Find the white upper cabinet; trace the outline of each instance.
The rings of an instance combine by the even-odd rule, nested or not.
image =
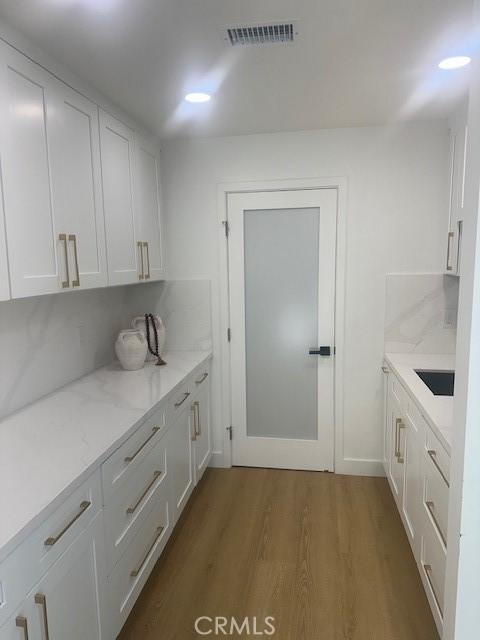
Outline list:
[[[139,261],[137,264],[137,247],[136,243],[133,186],[134,174],[134,132],[114,117],[100,109],[100,132],[104,209],[107,246],[109,283],[115,285],[132,283],[139,281]]]
[[[135,192],[135,208],[137,248],[140,264],[140,271],[139,278],[143,280],[157,280],[162,278],[164,274],[164,260],[161,211],[159,151],[156,145],[136,135]]]
[[[52,184],[53,205],[57,238],[67,236],[62,243],[63,254],[58,257],[65,277],[62,282],[69,282],[68,286],[83,288],[101,287],[107,285],[107,276],[104,223],[101,180],[98,115],[98,107],[87,99],[59,81],[53,89],[50,104],[53,115],[48,124],[48,130]],[[68,252],[65,259],[65,246]],[[68,278],[66,271],[68,265]]]
[[[54,78],[40,67],[3,43],[0,47],[1,64],[0,69],[0,116],[1,156],[6,228],[12,298],[58,292],[59,288],[59,276],[57,264],[57,241],[55,234],[51,188],[51,170],[47,134],[47,112],[49,108],[50,92]]]
[[[2,204],[3,199],[2,197],[1,182],[0,185],[0,301],[10,299],[10,290],[8,268],[8,259],[5,235],[4,214]]]
[[[447,235],[447,243],[445,273],[455,275],[460,275],[461,269],[461,253],[464,212],[465,185],[466,158],[468,138],[467,116],[468,112],[468,100],[464,103],[451,120],[450,133],[450,152],[449,173],[450,187],[449,210],[449,221]]]

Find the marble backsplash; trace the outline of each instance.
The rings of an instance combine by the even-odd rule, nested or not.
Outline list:
[[[1,418],[76,379],[111,361],[114,357],[113,345],[120,329],[129,327],[132,317],[148,312],[159,313],[167,326],[167,349],[206,349],[211,347],[210,281],[171,281],[66,293],[0,303],[0,414]]]
[[[430,354],[455,354],[459,278],[438,274],[387,274],[386,287],[385,352],[400,353],[412,352]]]

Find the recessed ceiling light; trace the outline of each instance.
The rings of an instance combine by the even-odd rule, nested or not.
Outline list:
[[[454,70],[466,66],[471,62],[471,58],[467,56],[456,56],[454,57],[450,57],[443,60],[438,65],[440,69],[447,70]]]
[[[204,103],[210,101],[211,97],[211,95],[203,92],[191,92],[193,93],[188,93],[185,97],[185,101],[192,103]]]

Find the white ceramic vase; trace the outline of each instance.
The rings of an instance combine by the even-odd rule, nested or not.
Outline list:
[[[154,315],[154,320],[157,331],[158,339],[158,350],[160,357],[162,354],[165,346],[166,338],[166,328],[160,316]],[[144,336],[146,340],[145,316],[138,316],[133,319],[131,323],[132,328],[141,332]],[[157,360],[156,356],[152,355],[148,349],[148,344],[147,346],[147,355],[146,357],[147,361],[155,361]],[[155,346],[153,330],[150,326],[150,338],[152,346]]]
[[[143,333],[137,330],[132,329],[130,330],[121,330],[115,344],[115,352],[122,366],[126,370],[136,370],[141,369],[144,365],[148,349],[146,339]]]

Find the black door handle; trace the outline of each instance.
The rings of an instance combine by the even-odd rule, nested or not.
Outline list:
[[[331,356],[331,347],[329,346],[321,346],[317,348],[311,348],[309,351],[309,355],[314,355],[327,356],[325,357]]]

